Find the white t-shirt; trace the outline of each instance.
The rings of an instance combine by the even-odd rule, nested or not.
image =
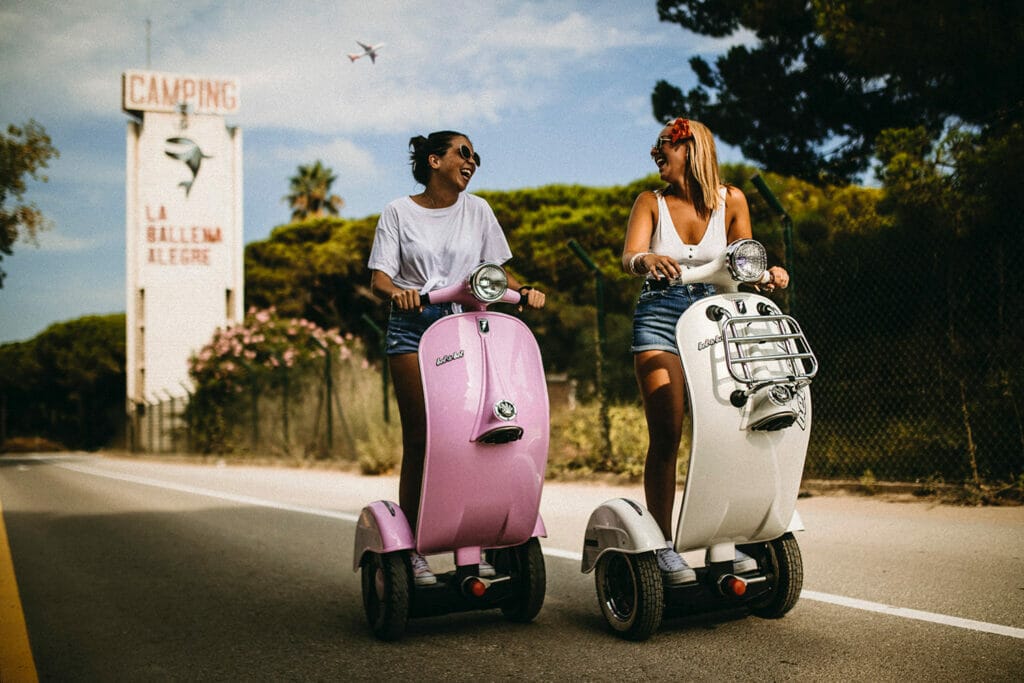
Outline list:
[[[489,204],[483,198],[463,192],[451,207],[432,209],[421,207],[408,196],[394,200],[385,207],[378,221],[368,263],[368,268],[388,274],[396,286],[405,289],[416,289],[422,294],[463,280],[482,262],[505,263],[512,255],[505,236]]]

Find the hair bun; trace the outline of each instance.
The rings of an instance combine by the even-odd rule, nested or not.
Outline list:
[[[409,145],[410,149],[414,151],[419,150],[422,146],[428,142],[427,138],[421,135],[413,136],[409,141]]]

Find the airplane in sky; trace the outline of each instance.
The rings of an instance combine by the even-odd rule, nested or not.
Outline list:
[[[364,52],[355,54],[349,53],[348,55],[349,59],[353,62],[362,57],[367,56],[371,57],[371,62],[375,63],[375,60],[377,55],[377,51],[385,45],[385,43],[380,43],[376,45],[370,45],[357,41],[356,42],[363,48]]]

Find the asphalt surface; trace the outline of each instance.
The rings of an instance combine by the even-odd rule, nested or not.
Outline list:
[[[811,497],[798,503],[807,530],[797,534],[804,560],[804,594],[794,610],[778,621],[732,613],[670,620],[646,643],[625,642],[609,632],[597,605],[592,576],[579,573],[579,557],[586,518],[601,501],[620,496],[640,498],[639,487],[548,483],[541,508],[550,536],[544,540],[548,598],[534,624],[513,624],[495,610],[412,620],[402,641],[384,644],[371,636],[362,609],[359,576],[351,570],[354,520],[367,501],[397,497],[397,480],[318,470],[180,464],[82,455],[0,456],[0,503],[34,670],[41,680],[452,680],[902,680],[1017,681],[1024,670],[1024,508],[967,508],[846,496]],[[11,651],[0,648],[0,681],[31,678],[2,657]],[[18,626],[1,610],[0,638],[14,643]]]

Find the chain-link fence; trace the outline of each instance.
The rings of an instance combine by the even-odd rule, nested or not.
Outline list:
[[[362,354],[355,355],[332,348],[317,360],[293,367],[281,365],[272,372],[241,372],[228,389],[217,385],[205,391],[202,386],[174,411],[174,405],[160,404],[146,406],[136,429],[138,450],[165,452],[172,450],[207,453],[322,459],[359,460],[360,454],[359,442],[369,441],[375,429],[390,429],[389,415],[394,409],[389,405],[379,371],[368,363]]]
[[[185,410],[188,403],[188,396],[175,397],[169,396],[163,399],[154,398],[145,402],[137,402],[130,407],[126,431],[129,451],[135,452],[162,453],[187,452],[192,448],[191,431],[185,417]]]
[[[790,293],[790,311],[801,323],[822,366],[813,385],[814,423],[805,476],[812,477],[969,484],[1016,483],[1024,472],[1024,435],[1020,394],[1024,379],[1021,278],[1014,266],[1019,254],[1002,240],[970,238],[937,240],[926,236],[883,234],[873,237],[846,237],[819,246],[793,263],[794,288]]]
[[[821,365],[812,387],[813,425],[805,478],[930,483],[1021,486],[1024,469],[1024,424],[1021,401],[1024,379],[1024,283],[1014,267],[1021,251],[1013,240],[914,236],[895,231],[869,235],[838,235],[812,245],[802,244],[789,264],[794,284],[775,298],[800,322]],[[387,379],[360,356],[358,362],[316,367],[302,376],[265,378],[230,398],[230,405],[218,407],[225,443],[210,445],[196,429],[202,421],[181,421],[183,405],[170,401],[141,406],[133,443],[143,450],[227,451],[357,459],[364,457],[369,442],[378,441],[378,470],[388,469],[399,457],[397,415],[388,425]],[[621,395],[636,397],[632,375],[620,381],[631,384]],[[630,445],[642,459],[643,443]],[[629,357],[612,359],[631,368]]]

